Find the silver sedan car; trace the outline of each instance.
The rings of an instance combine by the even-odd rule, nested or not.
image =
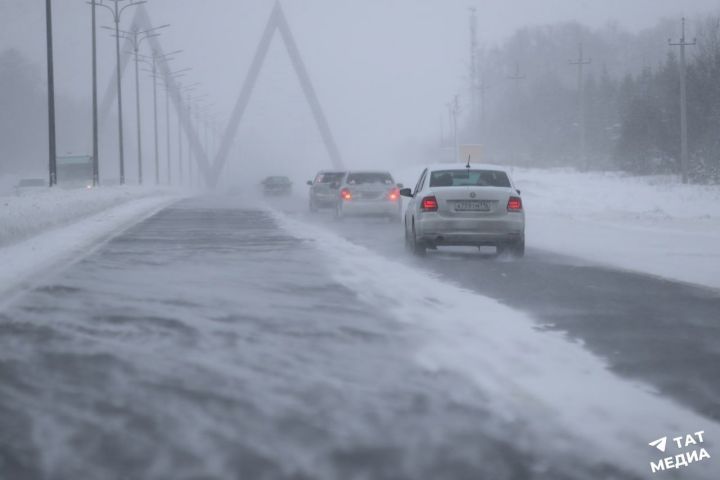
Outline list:
[[[499,253],[507,252],[514,256],[523,257],[525,249],[525,218],[520,191],[516,189],[507,171],[500,167],[485,165],[464,165],[447,164],[426,168],[421,175],[414,190],[407,188],[400,190],[401,195],[410,198],[404,217],[406,247],[416,254],[423,256],[428,248],[434,249],[440,246],[496,246]]]
[[[389,172],[379,171],[350,171],[344,177],[339,189],[339,195],[336,210],[336,217],[340,219],[346,216],[382,216],[392,220],[399,221],[401,214],[402,204],[400,193],[401,184],[396,184]]]

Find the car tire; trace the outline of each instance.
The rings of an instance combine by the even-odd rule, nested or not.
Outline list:
[[[516,258],[520,258],[524,257],[525,253],[525,239],[524,235],[517,241],[511,245],[510,252],[512,256]]]
[[[318,211],[318,209],[311,197],[311,199],[309,201],[309,211],[312,213],[317,213]]]
[[[408,253],[412,253],[412,244],[410,238],[410,236],[407,225],[407,218],[403,219],[404,237],[404,244],[405,248]]]
[[[334,211],[334,219],[337,221],[341,221],[344,219],[344,215],[342,207],[342,204],[338,203]]]
[[[425,256],[427,252],[427,249],[425,245],[417,240],[416,232],[415,227],[414,221],[413,219],[412,226],[411,245],[411,249],[412,253],[416,256],[421,257]]]
[[[509,242],[498,245],[497,250],[498,255],[502,255],[507,254],[514,258],[520,258],[524,257],[525,251],[525,240],[524,235],[520,239],[513,242]]]

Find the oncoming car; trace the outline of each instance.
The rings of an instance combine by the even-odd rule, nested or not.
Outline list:
[[[401,195],[411,198],[404,216],[405,239],[406,247],[417,255],[424,255],[427,248],[435,249],[439,246],[496,246],[499,253],[507,252],[516,257],[523,257],[525,249],[525,218],[520,191],[516,189],[507,171],[501,167],[491,166],[476,166],[448,164],[425,168],[412,192],[409,188],[400,190]]]
[[[339,196],[337,200],[335,214],[338,219],[348,215],[383,216],[393,219],[399,219],[401,215],[402,205],[400,194],[401,183],[396,185],[390,173],[381,171],[351,171],[345,175],[339,189]]]
[[[338,190],[346,172],[340,171],[319,171],[316,175],[314,180],[306,182],[310,186],[309,197],[309,211],[314,212],[321,208],[335,208],[338,200]]]

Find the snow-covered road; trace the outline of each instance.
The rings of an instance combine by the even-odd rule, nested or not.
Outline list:
[[[552,479],[643,478],[656,457],[646,443],[660,436],[704,429],[711,454],[718,449],[717,315],[720,299],[704,290],[575,261],[533,249],[523,262],[507,262],[473,252],[432,255],[420,263],[402,254],[402,230],[385,222],[348,221],[338,225],[325,215],[309,216],[298,198],[273,202],[271,211],[244,198],[195,198],[174,204],[128,230],[11,303],[0,316],[0,478],[116,478],[118,471],[128,478],[237,478]],[[682,470],[682,478],[713,478],[712,462]]]

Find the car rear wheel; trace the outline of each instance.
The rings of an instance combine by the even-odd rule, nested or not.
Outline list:
[[[513,242],[504,243],[498,245],[497,249],[499,255],[508,254],[515,258],[520,258],[524,257],[525,251],[525,240],[524,235],[519,239]]]
[[[427,252],[426,246],[421,242],[417,240],[416,232],[415,228],[414,219],[412,225],[411,246],[411,250],[414,255],[419,256],[425,256]]]
[[[520,258],[524,257],[525,253],[525,240],[524,235],[523,235],[520,240],[519,240],[512,246],[511,253],[514,257],[519,258]]]
[[[334,214],[334,216],[335,220],[339,221],[343,220],[344,216],[343,210],[342,208],[342,204],[338,204],[335,209]]]

